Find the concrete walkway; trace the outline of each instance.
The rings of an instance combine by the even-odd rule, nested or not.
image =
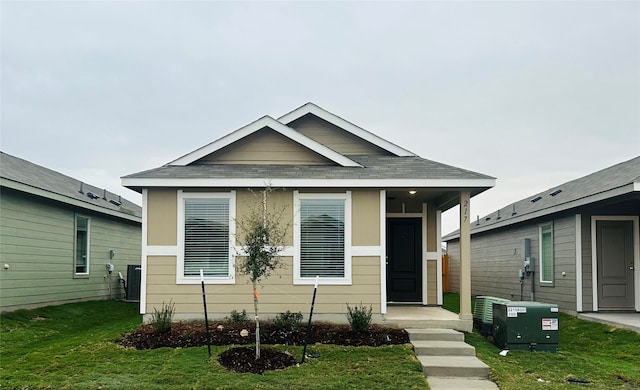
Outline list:
[[[498,389],[497,385],[488,379],[490,368],[475,356],[475,348],[464,342],[464,334],[455,330],[431,328],[422,329],[408,328],[407,330],[416,355],[421,364],[431,390],[455,390],[459,389],[494,390]]]
[[[602,323],[631,330],[640,333],[640,313],[626,312],[611,313],[603,312],[596,313],[579,313],[578,318]]]

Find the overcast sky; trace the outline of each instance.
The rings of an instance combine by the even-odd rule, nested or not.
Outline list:
[[[276,118],[309,101],[423,157],[497,177],[497,186],[471,200],[471,216],[482,215],[551,187],[640,155],[640,1],[436,2],[107,2],[1,1],[1,150],[117,193],[140,204],[140,196],[120,186],[120,176],[159,166],[268,114]],[[457,208],[443,216],[443,234],[458,228]]]

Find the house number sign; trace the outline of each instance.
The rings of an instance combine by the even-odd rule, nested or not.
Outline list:
[[[464,200],[462,208],[463,218],[463,222],[466,223],[469,221],[469,200]]]

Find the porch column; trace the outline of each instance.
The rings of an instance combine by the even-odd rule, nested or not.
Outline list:
[[[470,194],[467,190],[460,192],[460,277],[460,309],[459,318],[462,320],[472,320],[471,302],[470,247]]]

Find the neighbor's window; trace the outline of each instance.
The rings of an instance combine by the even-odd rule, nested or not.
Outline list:
[[[551,283],[553,282],[554,267],[553,252],[553,228],[552,224],[548,224],[539,227],[540,237],[540,282]]]
[[[75,220],[75,240],[74,244],[75,250],[75,255],[74,266],[76,274],[89,274],[89,225],[90,219],[82,216],[76,215]]]
[[[229,193],[190,193],[181,195],[182,249],[180,255],[178,279],[182,282],[200,282],[200,269],[208,280],[221,280],[225,282],[233,282],[235,272],[232,268],[233,254],[231,250],[233,216],[232,197]]]
[[[296,230],[297,244],[296,258],[294,265],[295,279],[297,283],[310,283],[315,281],[315,277],[319,276],[325,283],[346,284],[351,283],[351,261],[349,253],[350,241],[350,193],[342,194],[297,194]]]

